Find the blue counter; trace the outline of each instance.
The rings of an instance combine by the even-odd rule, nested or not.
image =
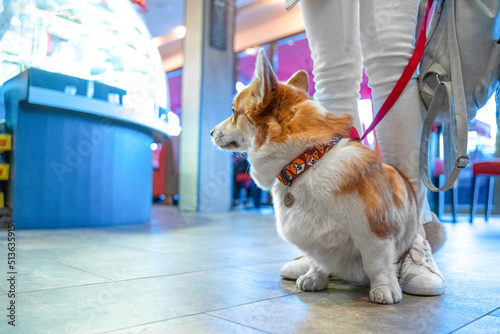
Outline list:
[[[7,200],[13,211],[13,221],[17,228],[91,227],[130,224],[150,220],[152,196],[152,158],[151,143],[167,140],[167,124],[157,117],[147,115],[122,106],[124,91],[112,87],[62,75],[31,69],[4,84],[1,89],[4,97],[7,126],[13,133],[13,150],[11,154],[11,176]]]

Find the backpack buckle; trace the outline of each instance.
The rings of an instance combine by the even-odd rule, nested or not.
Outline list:
[[[458,157],[457,158],[455,161],[455,167],[461,169],[465,168],[468,165],[469,161],[469,156],[467,155],[462,155]]]
[[[435,73],[437,83],[440,85],[444,85],[441,81],[438,73]]]

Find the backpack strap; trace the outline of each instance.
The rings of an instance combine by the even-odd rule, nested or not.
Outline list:
[[[441,82],[436,89],[432,100],[429,106],[427,115],[424,122],[421,144],[420,161],[420,166],[421,178],[428,189],[434,192],[447,190],[453,187],[455,182],[458,177],[461,170],[466,167],[469,161],[469,157],[466,155],[466,145],[464,150],[456,149],[458,156],[455,160],[455,164],[442,187],[438,188],[434,185],[430,179],[428,170],[429,162],[429,152],[430,136],[432,131],[432,127],[438,113],[442,104],[447,97],[448,101],[450,118],[450,134],[454,148],[457,143],[460,148],[459,140],[452,140],[460,137],[460,130],[458,126],[453,126],[454,122],[453,98],[452,85],[450,82]],[[467,139],[467,128],[465,128],[465,136]],[[464,151],[464,154],[459,154]]]
[[[455,0],[444,2],[447,6],[448,44],[451,68],[451,75],[452,81],[441,81],[437,74],[438,85],[428,109],[428,112],[424,122],[421,144],[420,165],[420,172],[422,180],[428,189],[434,192],[447,190],[453,187],[459,175],[460,171],[466,167],[469,161],[467,150],[468,128],[465,96],[462,76],[461,65],[456,29],[455,14]],[[445,97],[448,99],[448,112],[447,119],[450,130],[449,134],[451,138],[453,154],[455,155],[455,163],[442,187],[438,189],[431,181],[429,175],[429,161],[428,150],[430,142],[430,135],[432,131],[432,126]]]

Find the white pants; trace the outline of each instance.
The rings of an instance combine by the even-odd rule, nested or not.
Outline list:
[[[374,111],[378,111],[400,77],[413,52],[419,0],[302,0],[299,4],[302,13],[314,65],[313,71],[316,91],[313,98],[336,116],[346,113],[353,115],[358,133],[362,134],[357,107],[363,66],[365,67],[372,93]],[[421,205],[424,222],[430,222],[432,218],[427,198],[427,191],[420,178],[419,165],[420,141],[425,110],[421,105],[415,73],[404,91],[387,115],[376,128],[377,136],[384,162],[401,170],[408,178],[414,187],[418,200]]]

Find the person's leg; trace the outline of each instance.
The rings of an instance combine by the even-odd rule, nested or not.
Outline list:
[[[362,62],[359,29],[359,1],[347,0],[301,0],[299,4],[303,18],[314,67],[313,71],[315,86],[314,100],[318,102],[333,115],[350,114],[354,120],[354,127],[362,134],[357,107],[359,96],[360,85],[362,78]]]
[[[364,64],[372,92],[374,111],[378,112],[408,63],[414,49],[415,31],[419,0],[400,0],[396,1],[376,0],[362,0],[360,7],[361,25],[360,25]],[[395,104],[376,129],[378,141],[384,162],[397,168],[404,173],[412,184],[421,207],[424,221],[429,222],[432,218],[427,198],[427,191],[420,178],[419,168],[420,141],[425,110],[421,104],[418,91],[416,72]]]
[[[374,110],[378,111],[400,77],[414,50],[415,34],[419,0],[409,0],[390,1],[384,0],[362,0],[360,4],[360,25],[364,64],[372,91]],[[376,128],[379,144],[384,161],[402,171],[413,185],[421,210],[423,222],[433,222],[427,198],[427,191],[420,178],[419,167],[420,142],[424,112],[419,96],[416,75],[414,74],[404,91],[387,115]],[[404,292],[421,295],[438,295],[444,292],[445,283],[444,278],[433,260],[430,245],[425,239],[426,234],[422,225],[419,235],[414,242],[410,251],[404,258],[400,274],[400,282]]]

